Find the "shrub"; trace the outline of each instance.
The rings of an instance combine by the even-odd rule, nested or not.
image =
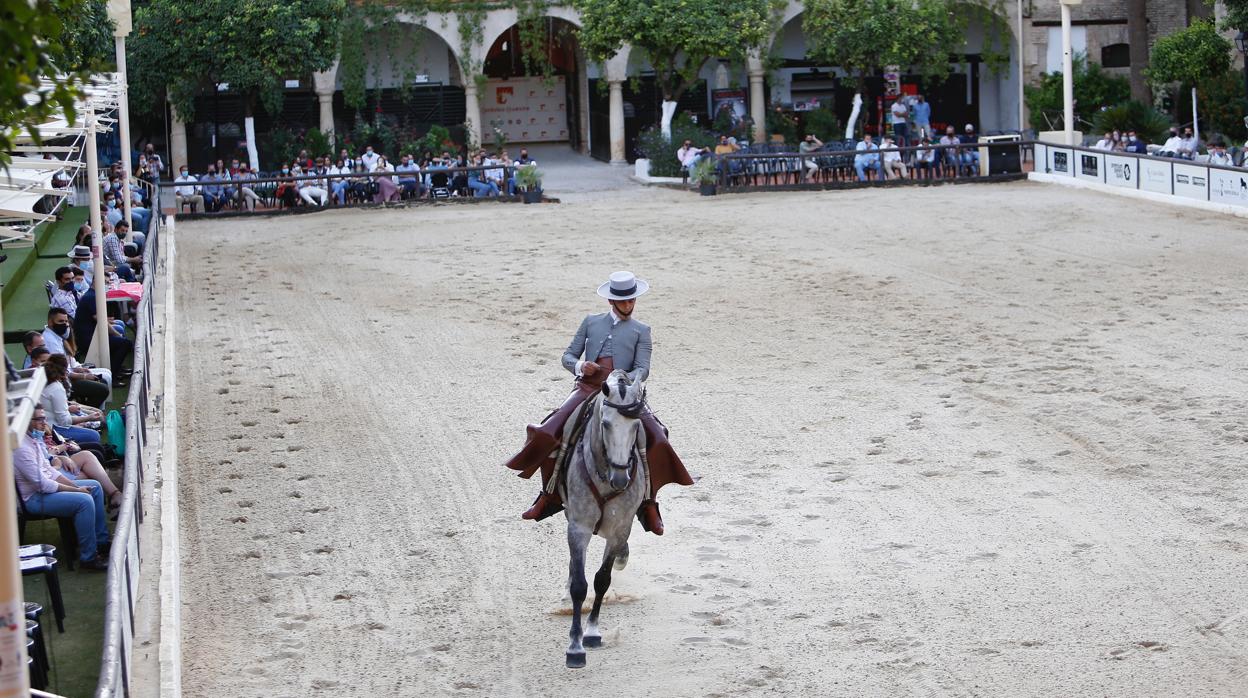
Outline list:
[[[1248,135],[1248,128],[1245,128],[1244,115],[1248,113],[1248,101],[1245,97],[1242,71],[1229,70],[1215,76],[1202,79],[1197,85],[1200,125],[1202,132],[1218,132],[1237,143],[1242,143]],[[1190,98],[1181,103],[1187,116],[1182,121],[1190,120]]]
[[[834,110],[829,106],[821,106],[820,108],[804,113],[802,119],[802,134],[809,133],[813,134],[820,140],[826,142],[834,140],[840,140],[843,133],[843,127]],[[785,141],[792,144],[794,141]]]
[[[1130,85],[1127,79],[1106,73],[1097,63],[1089,64],[1082,54],[1074,59],[1073,72],[1076,130],[1081,122],[1088,122],[1102,108],[1127,101],[1130,97]],[[1025,99],[1029,110],[1032,127],[1038,130],[1056,130],[1064,127],[1063,78],[1061,72],[1055,72],[1044,74],[1039,85],[1025,86]]]
[[[307,131],[303,139],[303,146],[313,158],[333,153],[332,152],[332,145],[328,136],[315,127]]]
[[[1130,130],[1135,130],[1140,138],[1150,143],[1164,143],[1171,122],[1165,115],[1154,109],[1137,101],[1127,101],[1096,113],[1094,121],[1094,134],[1100,134],[1117,130],[1124,134]]]
[[[676,151],[685,140],[689,140],[697,147],[713,147],[717,139],[713,132],[693,126],[673,124],[671,142],[664,139],[659,128],[655,126],[639,133],[637,149],[640,155],[650,160],[650,175],[657,177],[681,177],[681,166],[676,157]]]

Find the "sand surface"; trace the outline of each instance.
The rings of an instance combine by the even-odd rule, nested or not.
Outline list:
[[[188,696],[664,695],[1234,696],[1248,692],[1248,234],[1239,220],[1043,185],[1022,183],[921,189],[701,197],[670,191],[544,206],[455,206],[178,224],[178,387],[183,504],[185,689]],[[631,563],[616,579],[603,619],[605,644],[581,671],[565,670],[567,554],[562,517],[535,524],[519,520],[537,489],[499,466],[521,443],[522,427],[559,403],[571,385],[558,357],[584,314],[604,309],[593,288],[621,266],[652,282],[636,313],[654,327],[655,363],[648,394],[698,484],[661,492],[668,535],[633,534]]]

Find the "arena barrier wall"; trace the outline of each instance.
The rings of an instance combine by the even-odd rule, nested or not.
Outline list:
[[[1084,147],[1036,142],[1035,172],[1058,178],[1069,177],[1077,181],[1154,194],[1180,202],[1195,201],[1242,208],[1248,213],[1248,170],[1193,161],[1130,153],[1102,151]]]
[[[153,307],[157,284],[157,265],[161,241],[160,216],[153,215],[147,236],[143,256],[144,271],[143,294],[136,310],[137,324],[130,389],[123,409],[126,428],[123,476],[123,499],[113,536],[105,585],[104,638],[99,677],[95,694],[97,698],[129,697],[133,688],[133,645],[136,625],[135,608],[139,585],[140,557],[139,550],[140,534],[145,533],[142,494],[149,416],[151,412],[150,387],[152,332],[155,317]]]

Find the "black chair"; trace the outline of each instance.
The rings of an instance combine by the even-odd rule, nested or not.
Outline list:
[[[433,198],[439,200],[449,199],[451,197],[450,180],[447,172],[443,171],[435,171],[430,175],[431,193]]]
[[[48,591],[52,601],[54,616],[59,633],[65,632],[63,622],[66,614],[57,571],[57,561],[55,557],[47,556],[42,556],[19,560],[22,576],[44,575]]]
[[[37,690],[43,690],[48,684],[48,674],[50,670],[48,657],[40,626],[37,621],[29,617],[25,619],[26,625],[26,632],[28,639],[28,650],[29,656],[32,661],[30,678],[31,686]]]
[[[78,555],[76,530],[72,516],[62,517],[54,517],[31,514],[26,508],[19,491],[17,492],[18,510],[18,522],[19,542],[24,539],[24,535],[27,522],[46,520],[52,518],[57,518],[61,541],[67,556],[67,566],[72,572]],[[55,552],[56,548],[49,546],[45,546]]]

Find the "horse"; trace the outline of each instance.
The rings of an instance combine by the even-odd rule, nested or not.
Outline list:
[[[602,385],[600,395],[595,395],[584,408],[590,412],[580,438],[572,447],[562,492],[567,522],[567,535],[570,552],[569,592],[573,603],[572,623],[566,661],[567,668],[583,668],[586,663],[585,647],[597,648],[603,644],[597,621],[605,595],[610,585],[612,569],[622,570],[627,563],[629,551],[627,542],[634,517],[649,488],[644,460],[645,436],[640,418],[645,406],[644,381],[632,382],[624,371],[614,370]],[[595,598],[584,631],[580,620],[587,589],[585,555],[588,544],[595,534],[607,540],[602,563],[594,578]]]

